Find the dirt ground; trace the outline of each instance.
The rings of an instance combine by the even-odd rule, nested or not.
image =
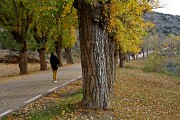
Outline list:
[[[20,71],[18,66],[20,65],[18,64],[14,64],[0,63],[0,80],[3,80],[7,78],[19,75]],[[31,73],[38,72],[40,68],[40,67],[39,63],[28,63],[28,67],[29,73]],[[52,69],[50,67],[50,64],[48,64],[48,69]]]
[[[18,76],[20,72],[19,68],[19,64],[2,63],[1,63],[0,64],[0,81],[7,79],[9,79],[9,78],[14,76]],[[29,74],[36,73],[34,72],[39,72],[40,70],[40,64],[38,63],[28,63],[28,68]],[[0,49],[0,58],[2,58],[6,55],[9,54],[9,50],[6,50]],[[76,56],[74,58],[73,56],[74,63],[78,63],[80,62],[80,58]],[[67,66],[66,61],[65,57],[64,59],[63,57],[63,66]],[[49,63],[47,63],[47,67],[49,71],[51,68]]]
[[[19,68],[19,64],[14,64],[4,63],[0,63],[0,81],[2,80],[9,79],[11,77],[18,76],[20,72]],[[35,73],[40,72],[40,64],[38,63],[28,63],[28,68],[29,74],[31,74]],[[78,58],[74,58],[75,63],[79,63],[80,60]],[[50,70],[51,70],[51,67],[49,63],[47,63],[47,69]],[[67,66],[69,65],[65,63],[65,59],[63,59],[63,66]]]

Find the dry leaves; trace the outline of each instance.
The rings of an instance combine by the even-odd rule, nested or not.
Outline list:
[[[146,119],[152,119],[157,120],[155,119],[164,120],[162,119],[168,120],[166,119],[176,120],[180,119],[180,85],[176,78],[170,76],[157,74],[158,73],[146,73],[141,70],[142,66],[141,61],[136,61],[129,64],[134,69],[125,69],[127,68],[117,70],[117,74],[114,91],[110,96],[111,102],[111,108],[106,111],[86,110],[82,109],[81,103],[82,97],[82,82],[78,81],[66,86],[49,96],[44,97],[41,99],[24,107],[12,115],[8,116],[9,119],[32,119],[62,120],[108,120],[131,119],[143,120]]]

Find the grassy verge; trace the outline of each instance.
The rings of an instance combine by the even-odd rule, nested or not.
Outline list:
[[[118,79],[116,81],[114,94],[112,97],[112,107],[114,110],[114,115],[119,119],[143,119],[141,120],[148,119],[173,119],[175,120],[180,118],[180,82],[176,80],[179,78],[155,73],[146,73],[142,71],[140,66],[136,66],[142,64],[143,65],[142,61],[140,61],[130,62],[131,66],[135,69],[119,69],[117,73],[117,77]]]
[[[58,119],[62,119],[66,120],[68,118],[72,118],[73,116],[76,112],[77,107],[79,106],[78,102],[82,100],[82,83],[79,79],[79,81],[74,82],[68,86],[63,87],[61,90],[58,90],[56,91],[52,94],[48,96],[42,97],[42,98],[23,107],[17,111],[1,119],[4,120],[50,120],[50,119],[54,120]]]
[[[117,74],[113,93],[110,97],[111,101],[111,108],[106,111],[97,111],[91,110],[89,111],[81,109],[80,103],[82,99],[82,81],[78,81],[71,84],[59,90],[54,93],[26,106],[12,114],[3,118],[4,120],[8,119],[29,120],[69,120],[67,119],[76,120],[106,120],[133,119],[142,120],[146,119],[155,120],[168,120],[166,119],[176,120],[180,119],[180,81],[178,81],[179,77],[174,77],[166,75],[155,73],[146,73],[142,70],[143,68],[143,61],[134,61],[127,63],[125,68],[121,69],[117,68]]]

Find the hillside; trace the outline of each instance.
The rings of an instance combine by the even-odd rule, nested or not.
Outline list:
[[[168,14],[166,14],[155,12],[150,12],[152,13],[148,13],[144,15],[145,20],[153,22],[156,26],[155,28],[158,33],[164,34],[166,35],[171,34],[180,35],[180,16],[177,16],[176,14],[176,16]]]

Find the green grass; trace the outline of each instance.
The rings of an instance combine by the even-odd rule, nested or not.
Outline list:
[[[29,120],[50,120],[52,118],[56,119],[57,118],[63,118],[65,114],[66,115],[68,115],[65,118],[70,114],[75,112],[76,108],[75,104],[76,102],[74,101],[80,101],[82,98],[82,90],[80,89],[76,90],[78,91],[73,91],[73,93],[69,94],[68,97],[62,98],[60,99],[62,100],[58,100],[58,102],[53,105],[46,110],[44,111],[42,111],[38,113],[30,115]],[[69,117],[71,117],[70,115]]]
[[[41,120],[60,119],[64,119],[71,118],[74,113],[76,110],[78,105],[77,103],[82,100],[82,87],[81,81],[77,81],[79,82],[75,82],[70,85],[63,88],[48,96],[43,97],[43,98],[32,103],[24,107],[10,115],[3,118],[2,120],[11,119],[15,119],[22,120],[26,119],[27,120]]]

